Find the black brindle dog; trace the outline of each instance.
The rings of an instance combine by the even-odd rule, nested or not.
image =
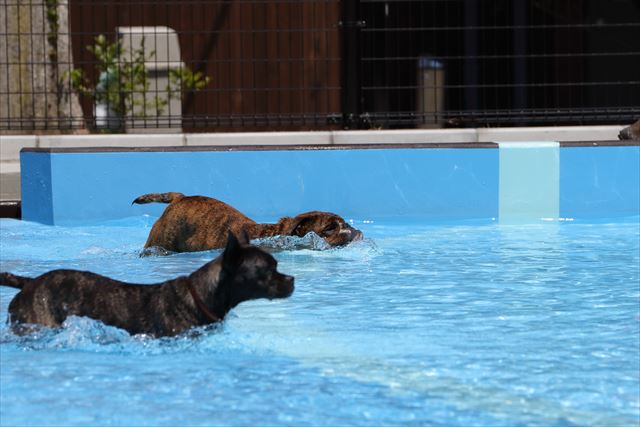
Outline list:
[[[99,320],[106,324],[124,329],[131,334],[148,334],[156,337],[177,335],[193,327],[219,322],[235,306],[244,301],[261,298],[285,298],[291,295],[294,289],[294,277],[278,273],[276,260],[269,254],[253,246],[241,242],[230,232],[227,243],[223,253],[188,276],[183,276],[157,284],[141,285],[127,283],[89,272],[73,270],[54,270],[35,278],[20,277],[9,273],[0,273],[0,284],[20,289],[9,305],[9,322],[16,333],[27,333],[30,329],[28,325],[37,324],[52,327],[60,326],[68,316],[84,316]]]

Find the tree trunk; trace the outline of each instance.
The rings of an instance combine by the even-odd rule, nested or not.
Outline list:
[[[0,35],[0,133],[68,131],[84,127],[83,115],[78,98],[71,89],[66,74],[73,66],[69,33],[68,10],[68,0],[4,0],[0,7],[0,25],[7,27],[4,35]]]

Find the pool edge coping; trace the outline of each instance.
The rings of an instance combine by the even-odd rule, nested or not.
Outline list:
[[[182,146],[178,145],[162,146],[104,146],[98,147],[94,146],[82,147],[24,147],[19,152],[68,153],[128,152],[182,152],[205,151],[281,151],[348,150],[395,149],[471,149],[488,148],[492,149],[499,148],[499,142],[425,142],[423,143],[383,143],[361,144],[356,143],[350,144],[277,144],[271,145],[243,144]],[[640,141],[628,140],[609,140],[605,141],[559,141],[559,147],[600,147],[623,146],[640,146]],[[516,140],[513,144],[519,144]]]

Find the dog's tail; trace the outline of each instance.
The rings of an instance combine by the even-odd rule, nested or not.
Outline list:
[[[0,286],[6,286],[21,289],[32,279],[15,275],[10,273],[4,272],[0,272]]]
[[[136,198],[132,203],[133,204],[161,203],[171,203],[185,197],[182,193],[176,192],[168,192],[166,193],[152,193],[143,195]]]

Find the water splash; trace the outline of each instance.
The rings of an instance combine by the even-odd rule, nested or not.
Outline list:
[[[262,238],[251,240],[252,244],[266,250],[275,251],[298,250],[304,249],[322,251],[332,248],[325,240],[314,232],[311,232],[302,237],[294,236],[277,236]]]
[[[215,336],[223,330],[222,324],[211,325],[193,328],[186,332],[174,337],[156,338],[150,335],[144,334],[131,335],[125,330],[111,326],[90,318],[77,316],[69,316],[58,329],[37,325],[27,325],[28,333],[23,335],[15,334],[7,324],[0,327],[0,345],[12,345],[24,351],[35,351],[50,350],[73,351],[114,354],[149,355],[162,355],[189,352],[205,352],[210,353],[214,347],[210,346],[201,347],[203,342],[208,342],[212,339],[218,341]]]

